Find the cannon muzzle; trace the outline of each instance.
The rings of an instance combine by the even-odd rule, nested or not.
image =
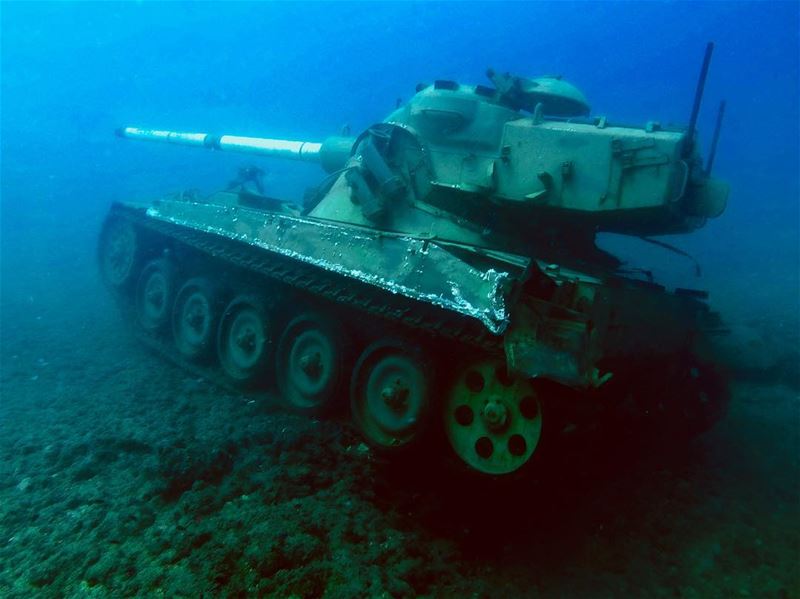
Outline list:
[[[347,137],[331,137],[322,142],[298,141],[228,135],[217,136],[204,133],[193,133],[148,129],[133,127],[125,127],[116,130],[117,136],[130,139],[162,142],[180,145],[202,147],[217,150],[230,151],[318,163],[328,172],[332,172],[343,167],[350,154],[355,139]]]

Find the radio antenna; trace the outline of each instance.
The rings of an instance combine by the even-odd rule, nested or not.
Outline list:
[[[708,42],[706,48],[704,57],[696,88],[693,106],[687,132],[686,148],[685,155],[687,155],[693,150],[696,130],[696,126],[708,71],[714,47],[714,42]]]
[[[718,141],[725,112],[726,104],[725,100],[722,100],[719,106],[712,142],[710,147],[708,159],[705,171],[706,176],[710,175],[713,165],[717,148]]]

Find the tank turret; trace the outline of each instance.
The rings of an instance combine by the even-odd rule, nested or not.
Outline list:
[[[421,86],[411,100],[357,138],[334,137],[318,142],[150,130],[128,127],[119,130],[120,136],[321,163],[328,173],[343,169],[340,179],[312,210],[311,215],[360,225],[384,227],[398,232],[423,233],[524,253],[541,252],[557,238],[570,242],[576,252],[590,244],[597,230],[640,236],[691,231],[724,211],[728,190],[725,184],[708,176],[694,147],[687,151],[691,134],[686,128],[669,128],[652,121],[641,126],[621,126],[601,117],[584,117],[589,105],[578,89],[559,78],[528,79],[488,72],[496,87],[470,86],[444,80]]]

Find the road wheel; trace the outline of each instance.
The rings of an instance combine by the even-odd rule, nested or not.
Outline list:
[[[126,220],[118,217],[110,217],[104,224],[99,240],[98,255],[101,279],[107,285],[113,289],[120,290],[132,285],[136,278],[137,270],[141,261],[140,239],[133,225]]]
[[[394,450],[412,447],[420,440],[428,422],[433,387],[431,370],[428,361],[419,349],[398,341],[381,341],[371,345],[363,352],[356,365],[351,383],[351,407],[354,421],[370,444],[380,449]]]
[[[330,411],[347,378],[348,348],[343,331],[338,324],[315,312],[307,312],[293,319],[289,324],[280,339],[276,353],[276,380],[283,400],[294,410],[310,414],[318,415]]]
[[[177,294],[172,313],[172,328],[175,345],[179,353],[184,357],[190,360],[199,362],[208,361],[214,354],[214,344],[221,307],[219,301],[219,295],[211,282],[203,276],[187,280]]]
[[[269,378],[269,368],[273,344],[273,327],[268,308],[261,299],[253,295],[240,295],[232,300],[225,309],[220,319],[217,338],[217,351],[220,365],[225,373],[233,382],[244,387],[255,387]]]
[[[166,328],[170,320],[176,280],[175,269],[172,263],[166,259],[162,258],[149,262],[143,270],[138,280],[136,292],[135,304],[136,318],[143,329],[151,333],[161,332]]]

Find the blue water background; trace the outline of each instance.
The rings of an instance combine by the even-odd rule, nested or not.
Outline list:
[[[96,232],[111,200],[148,199],[189,186],[208,191],[225,185],[240,164],[256,162],[269,170],[269,192],[299,199],[305,186],[322,178],[316,167],[198,150],[121,141],[112,132],[122,125],[319,140],[349,124],[354,133],[383,118],[399,99],[409,99],[417,82],[445,78],[484,84],[486,66],[527,75],[560,74],[583,89],[596,113],[623,122],[686,123],[706,41],[717,42],[699,125],[706,149],[719,100],[727,99],[728,110],[714,173],[730,182],[732,190],[728,212],[697,233],[668,239],[695,254],[704,267],[704,279],[694,279],[691,262],[654,248],[636,252],[638,259],[669,281],[710,288],[716,304],[733,319],[761,321],[796,336],[798,312],[798,196],[798,3],[364,3],[275,4],[87,3],[3,3],[2,13],[2,296],[4,305],[73,287],[94,284],[94,247]]]

